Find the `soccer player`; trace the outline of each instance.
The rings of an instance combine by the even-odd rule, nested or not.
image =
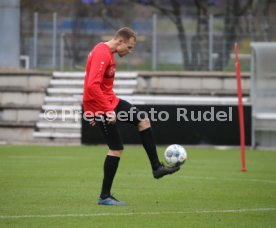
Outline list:
[[[95,46],[88,56],[84,86],[83,104],[85,113],[93,113],[94,118],[91,119],[90,123],[92,126],[98,124],[106,140],[109,150],[104,163],[104,175],[101,192],[98,202],[101,205],[125,205],[125,203],[114,198],[111,194],[111,187],[119,164],[120,158],[124,148],[117,122],[119,118],[116,118],[116,114],[123,111],[127,113],[132,112],[132,116],[126,122],[137,126],[145,150],[148,156],[151,166],[154,178],[158,179],[165,175],[174,173],[180,169],[180,166],[167,167],[160,163],[158,157],[155,143],[151,127],[150,120],[144,115],[138,115],[139,109],[126,101],[116,96],[113,90],[113,85],[116,68],[114,56],[115,53],[122,57],[124,57],[132,51],[136,43],[136,34],[131,28],[123,27],[116,32],[114,37],[107,42],[101,42]]]

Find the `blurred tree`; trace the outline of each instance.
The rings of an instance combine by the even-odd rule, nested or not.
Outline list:
[[[21,31],[23,43],[26,36],[22,33],[27,31],[30,35],[33,31],[33,21],[34,13],[36,12],[40,14],[50,14],[55,12],[58,13],[58,17],[65,16],[70,16],[76,20],[73,20],[72,33],[69,35],[64,36],[65,42],[65,48],[68,55],[72,61],[73,67],[80,59],[80,53],[79,42],[77,42],[79,33],[79,17],[85,14],[85,9],[80,1],[81,0],[49,0],[45,1],[29,0],[20,0],[21,14]]]
[[[215,63],[215,70],[223,70],[228,64],[233,47],[234,42],[238,39],[238,33],[241,28],[239,25],[240,17],[248,13],[252,15],[249,17],[247,26],[254,40],[256,32],[254,30],[254,16],[257,14],[266,16],[275,0],[49,0],[45,1],[29,0],[21,0],[21,8],[29,11],[30,13],[24,15],[25,19],[21,20],[21,24],[25,26],[33,22],[33,12],[46,13],[58,12],[59,17],[71,17],[73,25],[72,33],[65,36],[65,44],[67,52],[71,58],[74,66],[84,60],[81,58],[80,37],[84,34],[79,30],[82,28],[83,18],[101,18],[112,28],[117,29],[122,26],[130,26],[135,16],[144,17],[135,13],[133,5],[140,6],[140,8],[147,7],[145,11],[152,13],[156,11],[168,17],[175,25],[182,55],[182,63],[185,69],[190,70],[207,70],[209,61],[208,36],[209,28],[208,19],[210,14],[217,16],[224,16],[224,29],[220,46],[217,43],[218,57]],[[183,21],[183,16],[185,12],[195,12],[197,16],[197,27],[195,36],[191,40],[192,44],[191,53],[189,51],[185,27]],[[262,17],[261,26],[262,40],[270,40],[269,35],[270,30],[268,17]]]
[[[75,0],[49,0],[45,1],[29,0],[20,0],[20,4],[21,8],[30,12],[47,13],[57,12],[60,14],[65,14],[69,11],[70,12],[74,5]]]
[[[236,33],[238,27],[239,17],[245,14],[252,4],[253,0],[193,0],[193,2],[197,12],[197,32],[195,37],[192,41],[192,57],[190,61],[187,49],[187,40],[184,25],[182,21],[182,8],[187,4],[191,5],[191,1],[187,0],[183,1],[177,0],[160,1],[156,0],[130,0],[133,2],[154,7],[161,13],[169,17],[174,23],[178,32],[178,37],[182,53],[184,68],[190,70],[207,70],[208,68],[209,55],[208,50],[208,34],[209,28],[208,21],[208,17],[210,13],[210,9],[220,5],[225,5],[225,10],[221,13],[225,15],[224,27],[223,46],[220,50],[218,58],[215,65],[215,69],[222,71],[229,61],[234,42],[235,42],[237,37]]]
[[[253,0],[247,0],[243,1],[237,0],[227,0],[226,2],[226,6],[224,18],[224,29],[222,46],[219,50],[218,56],[217,60],[215,64],[215,70],[223,70],[228,64],[230,59],[230,55],[233,49],[233,45],[237,40],[237,33],[239,26],[239,21],[240,17],[246,13],[248,9],[252,6]]]
[[[178,32],[178,39],[179,39],[182,56],[182,59],[183,65],[186,69],[191,70],[193,69],[193,66],[189,58],[187,48],[187,41],[185,29],[182,19],[182,10],[183,2],[178,0],[161,1],[155,0],[131,0],[131,2],[148,6],[151,6],[158,10],[161,13],[169,17],[175,25]]]
[[[208,46],[209,40],[208,31],[209,33],[208,9],[208,5],[211,4],[215,4],[209,0],[194,0],[197,11],[197,32],[195,37],[192,41],[193,45],[192,46],[192,64],[196,70],[207,70],[209,65],[209,50]]]
[[[214,15],[224,15],[224,28],[221,46],[218,53],[219,54],[215,65],[215,70],[224,70],[228,64],[230,60],[230,55],[233,49],[233,46],[236,41],[238,41],[238,34],[242,29],[240,25],[240,18],[246,16],[247,20],[249,18],[247,27],[248,25],[249,34],[252,34],[252,40],[256,40],[256,31],[252,31],[255,29],[254,24],[256,23],[255,16],[260,15],[258,18],[260,25],[260,34],[262,34],[261,41],[269,41],[269,24],[268,19],[269,9],[271,8],[272,4],[276,2],[275,0],[216,0],[218,1],[212,0],[217,6],[222,3],[224,10],[217,14]],[[198,8],[203,8],[205,7],[201,0],[194,0]],[[198,39],[205,43],[206,39],[202,39],[200,33],[198,33]],[[203,60],[206,60],[206,55],[200,55]],[[206,24],[206,22],[202,24]]]
[[[270,15],[275,15],[275,6],[276,0],[253,0],[252,8],[251,8],[249,12],[248,27],[248,31],[251,36],[252,40],[254,40],[258,41],[258,37],[254,34],[256,33],[254,26],[257,22],[253,19],[256,18],[256,17],[260,19],[259,21],[261,29],[261,40],[266,41],[271,41],[271,34],[273,34],[273,27],[271,27],[272,24],[270,20]]]

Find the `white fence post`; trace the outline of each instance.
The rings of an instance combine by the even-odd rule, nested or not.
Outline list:
[[[155,14],[153,14],[152,23],[152,28],[153,26],[152,33],[152,70],[154,71],[156,70],[157,58],[157,15]]]
[[[56,55],[57,41],[56,43],[57,35],[57,13],[53,13],[53,29],[52,44],[52,66],[54,70],[56,67]]]

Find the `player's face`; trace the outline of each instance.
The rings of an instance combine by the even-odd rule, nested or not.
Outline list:
[[[120,45],[117,46],[117,52],[120,57],[126,56],[128,54],[132,51],[136,43],[135,39],[132,36],[129,40],[125,41],[123,39],[120,41]]]

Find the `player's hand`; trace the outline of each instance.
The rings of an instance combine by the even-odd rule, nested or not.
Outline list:
[[[106,119],[108,124],[115,124],[116,122],[116,113],[113,111],[109,111],[111,112],[107,112],[106,115]]]

